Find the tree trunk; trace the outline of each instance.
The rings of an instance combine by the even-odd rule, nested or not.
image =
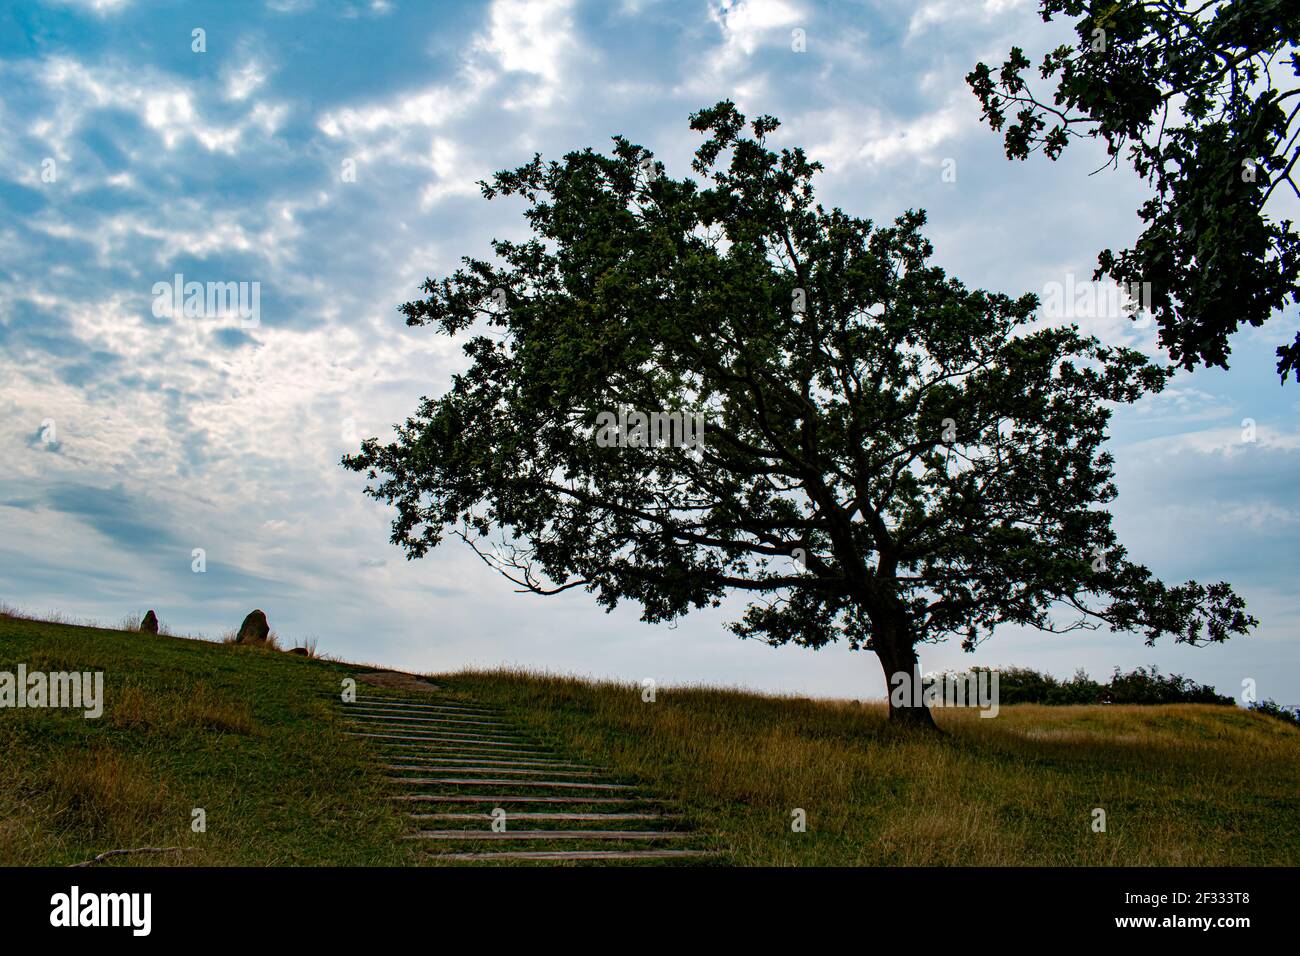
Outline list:
[[[930,712],[923,699],[918,659],[913,645],[892,635],[893,640],[885,639],[886,635],[882,634],[874,640],[875,649],[885,674],[890,722],[896,725],[938,731],[937,727]],[[900,681],[895,675],[907,675],[901,691],[896,691]]]

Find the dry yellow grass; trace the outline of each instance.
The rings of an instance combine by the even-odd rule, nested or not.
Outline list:
[[[944,737],[899,732],[888,724],[884,705],[772,697],[719,688],[659,688],[655,703],[643,703],[641,687],[511,671],[437,675],[448,688],[510,709],[563,749],[679,798],[695,826],[715,834],[737,863],[760,865],[1202,865],[1293,864],[1300,860],[1300,731],[1260,715],[1210,705],[1057,707],[1017,705],[988,720],[967,709],[937,711]],[[796,809],[806,811],[807,833],[791,832]],[[1106,811],[1106,833],[1093,832],[1093,810]]]
[[[196,683],[191,691],[164,693],[127,681],[115,697],[114,705],[106,716],[110,725],[124,729],[143,730],[191,728],[237,734],[253,734],[256,728],[249,704],[218,695],[202,682]]]

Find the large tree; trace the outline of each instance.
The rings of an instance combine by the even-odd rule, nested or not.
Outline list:
[[[1224,640],[1254,624],[1228,584],[1166,586],[1126,558],[1101,505],[1113,497],[1110,456],[1102,450],[1110,406],[1161,388],[1169,374],[1131,350],[1105,347],[1071,327],[1034,326],[1035,299],[969,290],[932,264],[917,211],[884,228],[815,202],[812,180],[819,168],[799,149],[769,149],[776,119],[762,116],[749,125],[729,101],[692,116],[692,127],[706,135],[692,166],[702,181],[670,178],[642,148],[616,136],[611,156],[585,150],[500,173],[482,187],[485,198],[522,197],[533,238],[493,242],[494,260],[466,258],[454,275],[424,283],[424,297],[401,307],[409,322],[465,339],[468,367],[442,396],[424,400],[388,444],[369,438],[344,464],[370,476],[367,493],[396,507],[392,539],[415,558],[454,534],[524,590],[547,594],[584,587],[606,608],[634,600],[648,622],[667,621],[739,591],[751,601],[733,629],[744,637],[817,648],[839,639],[876,653],[887,676],[916,673],[917,645],[957,636],[970,649],[1002,622],[1055,630],[1104,626],[1192,643]],[[893,718],[930,725],[930,713],[919,705],[890,706]],[[677,427],[656,429],[637,416],[671,415]]]
[[[992,130],[1003,130],[1007,157],[1023,160],[1037,150],[1055,161],[1074,138],[1094,138],[1104,143],[1112,166],[1124,158],[1154,190],[1137,212],[1145,227],[1131,249],[1101,251],[1095,276],[1150,290],[1152,301],[1141,303],[1156,317],[1161,343],[1179,365],[1227,367],[1230,334],[1242,325],[1259,326],[1288,303],[1300,303],[1300,235],[1279,210],[1300,195],[1295,171],[1300,152],[1300,51],[1300,2],[1283,0],[1041,0],[1041,19],[1072,18],[1078,40],[1046,53],[1037,72],[1050,95],[1024,74],[1033,64],[1018,46],[996,72],[982,62],[966,77]],[[1300,377],[1300,337],[1277,348],[1279,375]]]

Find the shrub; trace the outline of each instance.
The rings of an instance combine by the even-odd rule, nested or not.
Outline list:
[[[1126,674],[1116,667],[1110,681],[1104,684],[1094,680],[1081,668],[1071,678],[1063,681],[1050,674],[1037,671],[1031,668],[1013,666],[999,669],[999,700],[1002,705],[1029,703],[1059,706],[1108,703],[1130,704],[1203,703],[1230,705],[1234,703],[1231,697],[1217,694],[1212,686],[1202,685],[1180,675],[1161,675],[1157,667],[1140,667]],[[973,667],[970,673],[977,674],[992,668]]]
[[[1192,680],[1177,674],[1163,676],[1154,665],[1149,668],[1139,667],[1125,675],[1116,667],[1105,693],[1104,702],[1120,704],[1147,704],[1202,703],[1228,705],[1235,704],[1232,697],[1218,694],[1212,686],[1198,684]]]
[[[1279,705],[1271,699],[1249,704],[1249,710],[1289,723],[1294,726],[1300,727],[1300,708]]]

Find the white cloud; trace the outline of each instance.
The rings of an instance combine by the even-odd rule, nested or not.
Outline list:
[[[783,41],[788,43],[790,36],[789,29],[798,24],[803,16],[799,9],[785,0],[719,0],[710,4],[709,14],[722,30],[724,45],[722,57],[729,60],[752,55],[761,44],[772,41],[774,33],[781,31]]]
[[[255,61],[249,60],[238,67],[228,68],[224,73],[227,98],[236,101],[244,100],[260,87],[267,80],[267,75],[263,67]]]
[[[565,61],[574,49],[571,14],[574,0],[496,0],[492,5],[487,32],[477,39],[475,47],[490,54],[504,72],[527,72],[541,79],[527,98],[529,105],[544,106],[549,104],[563,78]]]
[[[791,54],[792,29],[805,21],[804,11],[785,0],[711,0],[707,14],[720,33],[720,42],[708,50],[697,63],[687,67],[676,92],[694,97],[715,95],[722,90],[745,109],[748,104],[764,99],[768,84],[766,69],[758,69],[754,56],[765,45],[778,45]]]
[[[475,159],[476,151],[463,138],[445,130],[462,121],[475,121],[480,132],[490,111],[530,111],[527,119],[502,118],[516,136],[524,136],[536,113],[554,105],[570,81],[569,68],[578,51],[571,15],[574,0],[497,0],[491,6],[483,30],[471,40],[454,81],[402,92],[383,100],[331,110],[321,114],[316,125],[330,139],[343,142],[348,157],[371,169],[384,165],[425,169],[430,178],[420,192],[421,208],[427,210],[446,197],[477,193],[476,183],[492,170]],[[520,73],[531,78],[517,87],[510,85],[510,75]]]
[[[915,8],[908,25],[908,37],[912,38],[933,28],[945,26],[961,26],[975,20],[986,22],[1005,15],[1028,4],[1031,0],[928,0]]]
[[[1266,500],[1258,500],[1247,503],[1236,504],[1221,511],[1218,516],[1218,521],[1222,524],[1248,528],[1255,531],[1273,530],[1300,523],[1300,509],[1281,506]]]
[[[102,16],[115,14],[125,10],[130,3],[130,0],[52,0],[56,5],[71,6]]]
[[[474,195],[479,192],[478,181],[482,176],[464,162],[462,149],[454,140],[436,136],[431,143],[427,158],[428,164],[436,179],[427,185],[421,194],[421,206],[427,209],[446,197],[456,195]]]
[[[222,125],[204,116],[197,106],[194,89],[179,80],[153,70],[107,65],[88,66],[72,58],[59,56],[43,62],[37,78],[59,100],[52,115],[33,121],[29,132],[50,144],[54,156],[64,160],[70,158],[69,138],[88,121],[93,109],[122,109],[133,113],[158,135],[167,149],[172,149],[189,139],[213,152],[234,153],[248,131],[255,128],[267,135],[274,134],[288,109],[259,102],[238,123]]]
[[[271,265],[280,262],[289,251],[291,241],[302,232],[296,218],[297,203],[276,203],[262,210],[232,209],[210,209],[192,200],[178,200],[161,205],[152,216],[129,211],[107,215],[93,221],[70,222],[50,215],[35,217],[28,223],[33,229],[58,239],[91,242],[101,263],[106,265],[133,245],[136,239],[153,239],[154,263],[163,269],[181,255],[202,259],[221,254],[250,254]]]
[[[806,148],[810,156],[824,163],[829,171],[836,172],[857,164],[886,165],[903,162],[924,161],[937,164],[955,139],[974,127],[967,104],[955,97],[935,109],[911,118],[888,114],[876,107],[822,111],[799,123],[797,128],[810,134],[820,133],[820,139],[810,139]]]
[[[1280,452],[1286,454],[1300,450],[1300,432],[1284,430],[1269,421],[1252,421],[1254,426],[1229,427],[1197,430],[1145,440],[1135,444],[1142,454],[1153,458],[1173,456],[1189,452],[1206,456],[1220,456],[1231,459],[1268,452]]]

